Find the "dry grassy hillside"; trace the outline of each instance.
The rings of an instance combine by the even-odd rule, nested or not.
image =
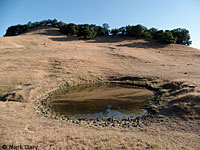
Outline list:
[[[21,100],[21,102],[0,102],[0,144],[21,144],[38,145],[40,149],[58,148],[63,149],[200,149],[200,135],[199,120],[190,120],[172,119],[165,122],[154,122],[148,126],[128,130],[104,128],[93,128],[85,126],[80,126],[46,118],[36,113],[35,108],[34,101],[42,96],[46,93],[55,89],[64,83],[68,83],[72,85],[78,83],[88,83],[108,80],[112,78],[128,77],[141,77],[154,79],[162,81],[182,81],[188,84],[195,85],[197,91],[200,86],[200,51],[190,47],[179,45],[162,45],[153,41],[135,40],[130,38],[114,36],[109,38],[103,37],[99,37],[95,40],[84,41],[75,39],[61,34],[58,29],[49,27],[50,28],[40,28],[19,36],[13,37],[6,37],[0,38],[0,95],[5,95],[10,92],[9,100]]]

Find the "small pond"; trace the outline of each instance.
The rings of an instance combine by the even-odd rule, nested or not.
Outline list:
[[[116,119],[121,120],[121,119],[134,118],[141,115],[146,114],[146,110],[142,109],[152,100],[153,100],[154,94],[152,91],[142,88],[137,88],[129,86],[114,84],[96,84],[94,85],[90,85],[71,88],[67,90],[61,92],[51,97],[48,102],[51,109],[55,112],[61,115],[65,115],[70,117],[81,118],[101,118],[103,117]]]

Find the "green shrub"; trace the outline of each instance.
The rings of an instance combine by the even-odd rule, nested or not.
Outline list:
[[[150,37],[150,33],[147,28],[139,24],[135,26],[129,26],[131,25],[126,26],[126,35],[131,36],[132,36],[138,39],[141,38],[146,38]]]
[[[79,25],[79,29],[77,35],[80,39],[94,39],[96,36],[95,28],[90,28],[92,27],[87,24],[83,25]]]
[[[160,41],[164,44],[167,44],[176,43],[177,39],[177,38],[174,37],[172,33],[173,32],[167,31],[165,31],[161,37]]]
[[[164,31],[163,30],[159,30],[159,31],[154,32],[153,36],[152,34],[153,38],[153,39],[157,40],[161,40],[162,35],[163,37]]]
[[[115,29],[117,28],[111,30],[111,34],[116,35],[119,33],[119,29]]]
[[[171,31],[174,37],[178,38],[177,39],[176,43],[179,44],[186,45],[190,46],[188,45],[192,44],[192,41],[190,41],[190,36],[189,31],[183,28],[184,29],[180,28],[177,28],[179,29],[175,29]]]

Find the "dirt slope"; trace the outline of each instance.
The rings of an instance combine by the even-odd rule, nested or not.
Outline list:
[[[17,93],[19,98],[23,102],[0,102],[0,144],[31,145],[38,145],[40,149],[48,149],[52,147],[64,149],[138,149],[200,149],[200,131],[199,127],[200,123],[198,120],[182,121],[184,120],[172,120],[168,122],[162,122],[143,127],[130,130],[91,128],[85,127],[48,119],[36,113],[34,107],[34,101],[42,96],[46,93],[55,89],[60,85],[67,82],[69,84],[95,82],[102,81],[117,77],[141,77],[173,81],[183,81],[200,87],[200,51],[192,48],[180,45],[162,45],[152,41],[152,42],[141,40],[135,40],[128,38],[115,36],[110,38],[100,37],[95,40],[85,41],[74,39],[61,34],[57,28],[41,28],[19,36],[13,37],[6,37],[0,38],[0,96],[10,92]],[[191,130],[186,130],[189,126]]]

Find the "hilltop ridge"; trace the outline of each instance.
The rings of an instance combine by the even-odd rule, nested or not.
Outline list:
[[[173,43],[185,45],[189,46],[192,42],[190,39],[190,35],[188,30],[184,28],[179,28],[171,30],[159,30],[153,27],[149,29],[144,26],[140,24],[136,25],[127,25],[123,27],[113,29],[109,30],[109,25],[105,22],[102,26],[98,26],[94,24],[82,24],[76,25],[78,24],[70,23],[68,24],[61,21],[58,22],[55,18],[54,20],[48,19],[49,20],[45,20],[38,22],[28,22],[27,24],[21,25],[20,24],[13,26],[8,27],[8,28],[5,35],[3,36],[15,36],[19,35],[36,28],[41,27],[54,27],[59,28],[60,32],[64,33],[63,34],[77,37],[79,39],[83,39],[87,40],[90,39],[94,39],[98,36],[105,36],[109,37],[111,35],[117,35],[135,38],[138,39],[148,39],[155,40],[163,44],[171,44]]]

